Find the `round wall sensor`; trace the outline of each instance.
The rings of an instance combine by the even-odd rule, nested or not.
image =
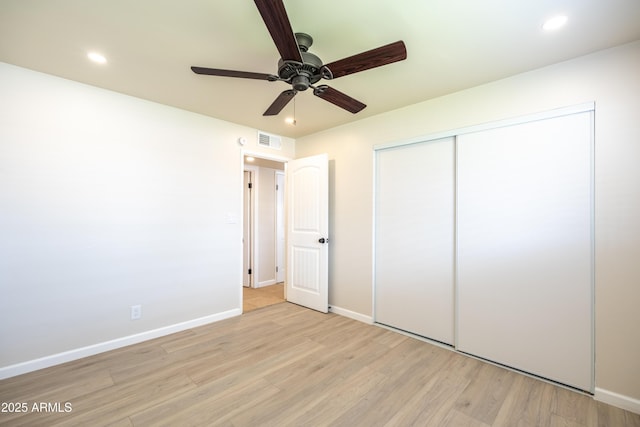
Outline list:
[[[238,143],[242,146],[244,146],[245,145],[247,140],[245,139],[247,138],[241,137],[239,138],[238,139]]]

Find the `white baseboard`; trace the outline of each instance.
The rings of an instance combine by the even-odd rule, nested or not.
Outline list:
[[[596,387],[595,389],[594,398],[595,400],[623,409],[640,415],[640,400],[632,398],[628,396],[623,395]]]
[[[0,368],[0,380],[75,360],[156,338],[237,316],[242,314],[242,310],[238,308],[216,314],[195,319],[136,334],[127,336],[104,342],[63,352],[24,362]]]
[[[349,310],[334,306],[330,306],[329,312],[353,319],[361,322],[369,324],[373,324],[373,318],[370,316],[368,316],[355,312]]]

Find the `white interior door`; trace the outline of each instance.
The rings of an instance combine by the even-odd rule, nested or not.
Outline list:
[[[585,390],[593,391],[592,220],[591,188],[592,114],[586,112],[462,135],[458,138],[457,239],[457,256],[458,349]]]
[[[375,321],[452,345],[454,339],[454,138],[444,139],[396,147],[377,151],[376,155],[375,284]]]
[[[288,301],[326,313],[328,309],[328,158],[327,153],[288,162],[287,169],[287,200],[288,204],[287,231],[287,266],[286,297]]]

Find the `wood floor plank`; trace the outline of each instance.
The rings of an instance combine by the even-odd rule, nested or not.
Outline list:
[[[423,342],[412,338],[406,337],[401,343],[391,349],[370,365],[371,368],[377,370],[386,375],[394,375],[394,372],[404,372],[408,364],[410,364],[413,358],[422,357],[425,351],[435,355],[440,350],[438,347],[429,345],[425,347]]]
[[[602,402],[596,402],[598,409],[598,427],[613,426],[632,426],[626,423],[624,411],[611,411],[609,406],[601,403]]]
[[[129,417],[127,417],[112,423],[108,424],[106,424],[106,427],[134,427]]]
[[[409,338],[406,336],[390,330],[384,329],[384,333],[380,334],[380,335],[374,339],[379,342],[386,345],[391,348],[392,348]]]
[[[59,377],[47,383],[40,382],[38,377],[28,379],[26,384],[17,391],[10,387],[6,387],[0,400],[3,402],[43,402],[56,400],[62,395],[68,400],[72,400],[78,397],[92,392],[98,390],[112,386],[114,382],[107,368],[102,370],[70,376],[68,381],[61,383]]]
[[[231,420],[238,425],[263,425],[268,422],[274,425],[287,425],[303,413],[309,411],[321,401],[333,397],[323,395],[328,390],[331,395],[368,363],[388,350],[388,346],[379,343],[373,338],[382,334],[381,329],[358,323],[348,322],[330,315],[326,323],[332,323],[332,329],[324,328],[305,335],[325,348],[311,358],[306,358],[264,377],[283,391],[277,399],[261,406],[252,414],[244,414]],[[336,330],[343,332],[342,345],[334,345]],[[345,332],[351,333],[360,328],[360,332],[345,340]]]
[[[574,420],[568,419],[563,417],[556,414],[551,414],[551,416],[550,421],[551,419],[550,427],[584,427],[584,425]]]
[[[269,423],[275,425],[286,425],[302,413],[308,411],[322,400],[328,397],[327,393],[333,394],[342,385],[350,380],[363,366],[352,358],[344,355],[341,351],[330,351],[324,348],[314,354],[313,357],[301,359],[296,363],[287,366],[265,377],[271,383],[282,390],[277,399],[272,400],[259,407],[259,411],[242,414],[232,420],[235,425],[262,425]],[[370,343],[370,346],[378,346],[377,351],[383,347],[376,343]]]
[[[485,424],[492,425],[510,390],[517,375],[513,372],[496,366],[484,363],[479,369],[475,371],[476,375],[465,390],[458,399],[455,406],[457,411],[465,414]]]
[[[592,397],[507,370],[381,327],[366,324],[333,314],[323,314],[287,302],[255,310],[240,316],[39,371],[0,381],[1,401],[71,402],[73,410],[67,413],[0,413],[0,426],[153,426],[157,425],[230,426],[433,426],[522,427],[527,426],[640,427],[640,415],[594,401]]]
[[[422,342],[411,339],[404,345],[400,345],[389,351],[392,352],[402,347],[418,346],[413,348],[412,357],[402,359],[402,364],[392,364],[391,369],[381,369],[377,361],[369,365],[375,368],[386,377],[379,386],[366,395],[353,407],[336,420],[338,425],[357,425],[354,423],[361,423],[361,425],[383,425],[401,411],[408,401],[428,385],[433,374],[437,369],[431,361],[434,354],[441,354],[438,347],[432,346],[421,346]],[[433,370],[428,370],[429,366],[433,366]]]
[[[153,407],[131,416],[134,426],[166,426],[195,425],[210,426],[226,422],[237,413],[244,412],[265,400],[274,398],[281,391],[263,379],[258,379],[252,381],[240,382],[217,392],[211,392],[211,386],[188,392],[170,404]]]
[[[597,427],[597,403],[589,396],[559,387],[555,389],[555,400],[552,408],[552,412],[554,416],[555,424],[561,420],[568,424],[589,427]]]
[[[336,419],[356,404],[364,395],[368,393],[374,388],[384,379],[384,375],[371,370],[365,366],[346,379],[333,389],[327,390],[324,394],[319,394],[320,398],[310,405],[306,410],[291,414],[285,421],[292,425],[311,425],[315,426],[330,425],[334,423]]]
[[[431,380],[409,401],[403,407],[386,425],[390,427],[398,425],[441,425],[461,394],[471,382],[469,373],[478,368],[477,363],[468,363],[468,358],[449,351],[446,363],[437,369],[442,373],[434,373]]]
[[[321,350],[318,345],[310,340],[306,340],[290,347],[282,352],[263,359],[260,363],[250,364],[237,364],[236,368],[206,383],[202,384],[196,389],[187,392],[169,402],[165,402],[148,408],[132,416],[135,425],[155,425],[155,423],[165,419],[172,419],[177,414],[192,412],[202,405],[208,405],[208,411],[218,408],[220,399],[232,391],[246,389],[251,390],[252,384],[257,383],[257,387],[265,387],[265,391],[270,395],[274,390],[281,391],[262,378],[265,375],[317,351]]]
[[[313,358],[306,358],[301,360],[267,376],[268,381],[285,390],[289,386],[307,382],[309,376],[318,373],[325,375],[334,375],[343,376],[348,372],[347,368],[353,365],[358,367],[365,366],[388,350],[388,347],[368,339],[369,335],[363,334],[357,338],[346,341],[340,346],[327,346],[324,341],[316,336],[311,340],[317,343],[323,351],[316,353]]]
[[[97,392],[76,400],[75,406],[79,409],[78,414],[72,413],[68,420],[68,425],[89,425],[93,420],[98,419],[104,422],[116,422],[124,415],[128,416],[144,408],[163,402],[167,402],[196,387],[194,383],[185,374],[177,374],[165,375],[161,371],[155,375],[149,376],[143,381],[137,381],[121,385],[116,385],[106,392]]]
[[[624,414],[624,425],[628,427],[640,427],[640,414],[631,413],[631,412],[617,408],[606,405],[607,406],[608,406],[609,411],[622,411]]]
[[[554,392],[553,386],[543,381],[522,375],[517,375],[510,392],[506,397],[504,402],[493,424],[495,426],[512,427],[523,427],[535,425],[544,426],[549,426],[551,422],[550,418],[552,410],[552,400]]]
[[[464,413],[454,409],[447,416],[440,426],[445,427],[490,427],[490,425],[482,422]]]
[[[174,375],[166,377],[160,373],[142,383],[138,382],[124,385],[115,385],[68,401],[64,395],[57,396],[56,402],[72,402],[72,411],[65,413],[40,413],[32,412],[15,420],[13,425],[42,426],[58,425],[62,426],[95,425],[98,419],[101,425],[118,422],[126,416],[135,408],[140,408],[155,404],[172,398],[190,388],[196,387],[186,375]]]
[[[314,355],[323,351],[323,348],[313,341],[308,340],[304,340],[299,342],[293,342],[285,349],[272,353],[267,356],[261,354],[259,360],[256,354],[256,359],[249,362],[241,361],[235,365],[231,363],[225,366],[225,368],[216,372],[216,375],[212,376],[210,370],[206,370],[206,375],[207,381],[201,381],[197,383],[201,387],[211,383],[215,386],[226,387],[233,383],[247,379],[265,378],[273,372],[284,369],[296,363],[300,360],[310,358]],[[199,371],[190,372],[190,376],[198,378]]]
[[[196,384],[201,385],[224,376],[228,373],[235,371],[240,366],[244,367],[257,366],[270,357],[277,356],[287,349],[295,346],[299,344],[305,344],[309,343],[313,348],[319,348],[318,344],[303,337],[293,335],[291,336],[285,336],[277,340],[267,340],[259,342],[242,352],[223,353],[221,357],[217,357],[217,362],[204,364],[199,361],[192,361],[187,364],[186,371]],[[291,360],[293,364],[298,360],[297,355],[292,355]]]
[[[107,371],[108,365],[98,362],[92,357],[63,364],[50,368],[43,369],[0,381],[0,400],[6,402],[12,399],[22,400],[27,397],[36,397],[41,394],[42,390],[50,389],[59,386],[60,377],[63,376],[69,379],[69,382],[82,381],[87,377]]]

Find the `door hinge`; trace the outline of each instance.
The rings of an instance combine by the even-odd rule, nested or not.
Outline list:
[[[252,269],[248,269],[248,274],[251,275],[252,273]]]
[[[279,270],[278,266],[276,266],[275,269],[276,272],[280,271]]]
[[[251,189],[252,189],[252,183],[248,183],[248,188]]]
[[[279,189],[279,187],[276,183],[276,191],[280,190]]]

